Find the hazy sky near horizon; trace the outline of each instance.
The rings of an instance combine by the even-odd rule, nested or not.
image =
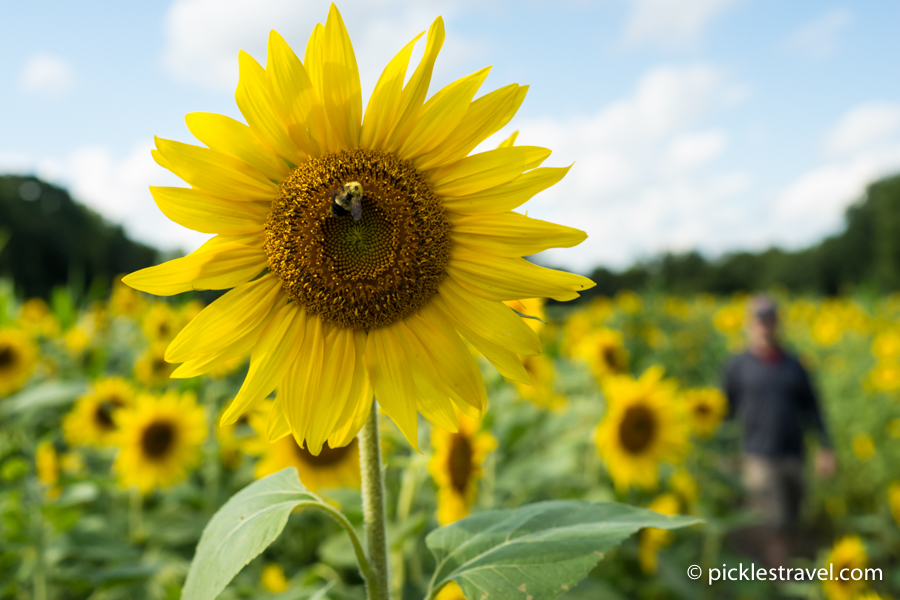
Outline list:
[[[495,65],[478,95],[510,83],[531,85],[519,114],[491,143],[519,130],[518,144],[544,145],[554,151],[544,166],[575,165],[563,182],[524,205],[529,215],[583,228],[590,238],[576,249],[550,251],[541,261],[584,271],[597,264],[620,267],[662,251],[698,248],[708,254],[770,246],[801,247],[841,228],[843,210],[861,196],[868,181],[900,171],[900,3],[887,0],[828,2],[805,0],[572,0],[557,2],[352,0],[338,3],[357,52],[365,101],[387,61],[439,14],[444,17],[447,36],[429,92],[487,65]],[[301,56],[312,27],[326,18],[329,2],[317,0],[181,0],[134,3],[103,1],[68,2],[33,0],[0,6],[4,34],[0,41],[0,173],[33,173],[69,188],[74,197],[125,228],[132,236],[163,248],[191,250],[207,238],[170,222],[157,210],[147,186],[181,184],[150,157],[154,135],[196,144],[183,122],[185,113],[207,110],[241,118],[233,99],[240,48],[264,63],[268,30],[277,29]]]

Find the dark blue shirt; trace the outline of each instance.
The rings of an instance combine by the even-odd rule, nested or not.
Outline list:
[[[764,360],[747,351],[733,358],[726,371],[724,386],[729,403],[730,416],[738,418],[743,425],[743,448],[746,453],[770,458],[791,457],[802,457],[804,452],[803,435],[804,426],[814,427],[818,432],[822,443],[827,446],[829,442],[816,396],[812,388],[807,372],[795,356],[782,352],[777,353],[772,360]]]

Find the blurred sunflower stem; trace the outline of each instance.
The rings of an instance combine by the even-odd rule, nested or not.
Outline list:
[[[367,583],[368,600],[390,600],[387,533],[386,524],[385,492],[380,442],[377,403],[373,401],[369,417],[359,434],[359,445],[364,523],[371,574],[371,578],[363,574]],[[362,560],[360,566],[362,570]]]
[[[130,486],[129,491],[128,520],[129,537],[132,541],[139,542],[143,541],[145,537],[143,522],[143,494],[137,486]]]

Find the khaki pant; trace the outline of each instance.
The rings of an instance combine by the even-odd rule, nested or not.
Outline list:
[[[792,530],[798,523],[801,503],[804,490],[803,464],[800,458],[769,458],[751,455],[744,455],[742,473],[750,508],[759,515],[765,525],[780,531]]]

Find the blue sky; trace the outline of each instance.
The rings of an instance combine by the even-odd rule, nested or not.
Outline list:
[[[576,164],[563,182],[525,205],[529,215],[584,228],[590,238],[576,250],[550,251],[545,261],[583,271],[598,263],[618,268],[661,251],[697,248],[711,255],[734,249],[802,246],[840,228],[844,208],[862,195],[866,182],[900,170],[900,85],[895,58],[900,55],[900,4],[890,1],[831,2],[795,0],[575,0],[556,2],[354,0],[338,3],[355,46],[365,98],[388,59],[441,13],[448,35],[432,81],[432,91],[486,65],[495,65],[480,93],[514,82],[532,86],[520,112],[498,138],[520,129],[519,143],[553,148],[548,167]],[[175,0],[171,2],[7,2],[1,10],[5,28],[0,47],[0,172],[34,173],[69,187],[77,198],[126,228],[133,236],[165,248],[193,249],[206,238],[168,222],[157,210],[146,187],[179,183],[149,158],[154,135],[191,142],[183,117],[190,111],[212,111],[240,118],[233,100],[239,48],[264,61],[268,30],[277,29],[300,55],[313,26],[326,18],[328,2],[308,0]]]

